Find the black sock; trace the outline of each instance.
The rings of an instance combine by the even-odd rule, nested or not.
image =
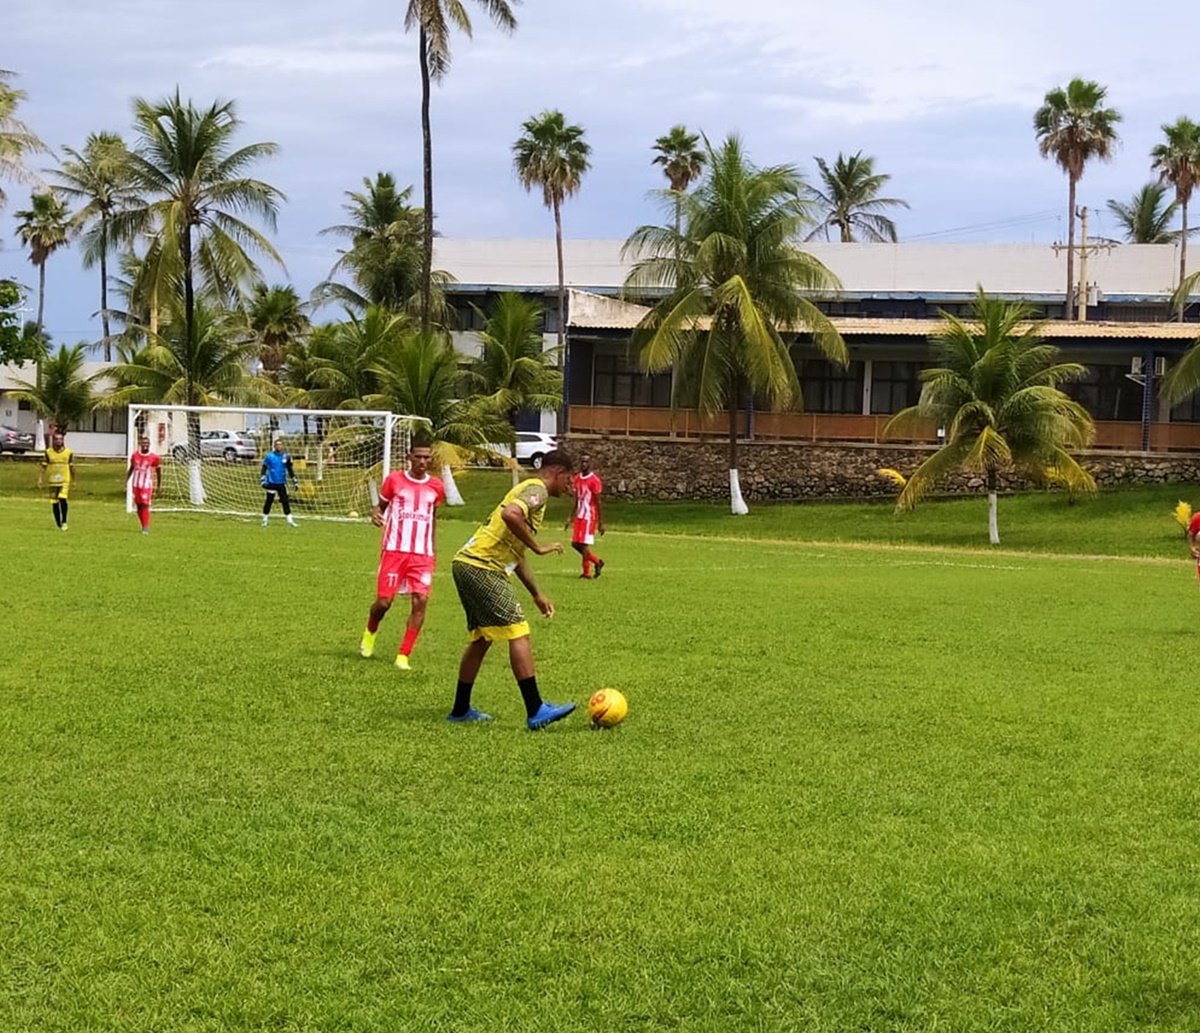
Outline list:
[[[536,676],[531,676],[517,681],[524,701],[528,717],[533,717],[541,707],[542,701],[537,686]]]
[[[470,709],[471,705],[471,697],[473,686],[473,682],[468,682],[458,681],[457,683],[454,706],[451,712],[451,716],[461,717],[466,715]]]
[[[56,525],[56,526],[61,527],[62,523],[62,519],[60,509],[60,502],[56,499],[52,504],[52,509]]]
[[[59,502],[61,514],[62,524],[67,524],[68,502],[66,499],[61,499]]]

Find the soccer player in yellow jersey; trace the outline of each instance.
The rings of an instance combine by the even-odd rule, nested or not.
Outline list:
[[[48,486],[56,525],[63,531],[67,530],[68,501],[70,485],[75,476],[73,451],[65,446],[65,440],[62,432],[56,430],[52,436],[51,445],[46,448],[43,461],[41,465],[44,472],[45,482]]]
[[[533,731],[566,717],[575,709],[575,704],[556,705],[540,699],[530,639],[530,628],[509,579],[514,572],[529,592],[539,611],[547,618],[554,616],[554,606],[534,582],[526,555],[527,550],[537,555],[563,554],[562,543],[539,545],[535,538],[542,524],[547,497],[569,494],[573,462],[568,453],[556,449],[545,456],[537,477],[525,480],[513,488],[453,558],[452,575],[466,617],[469,641],[460,663],[454,707],[448,717],[451,722],[464,723],[490,720],[490,716],[471,707],[471,692],[480,667],[493,642],[507,641],[511,667],[527,709],[527,727]]]

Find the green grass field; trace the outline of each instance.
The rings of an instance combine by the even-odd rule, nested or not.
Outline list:
[[[368,525],[272,523],[162,514],[146,539],[119,504],[120,468],[83,466],[67,533],[58,533],[24,463],[2,462],[0,485],[8,605],[0,672],[0,1029],[48,1031],[561,1031],[1035,1031],[1196,1030],[1200,1021],[1200,812],[1197,680],[1200,592],[1171,513],[1178,487],[1111,494],[1073,506],[1050,494],[1001,500],[1002,551],[987,551],[984,501],[936,502],[898,520],[885,505],[760,506],[738,521],[715,506],[613,504],[602,580],[583,583],[567,557],[533,561],[560,613],[533,629],[545,697],[581,701],[604,684],[626,692],[632,715],[619,729],[595,733],[580,715],[537,735],[525,732],[519,696],[499,653],[488,658],[475,697],[497,720],[485,728],[446,725],[463,633],[448,558],[506,486],[504,473],[466,475],[467,513],[447,512],[430,616],[407,676],[387,663],[402,630],[398,612],[382,625],[379,659],[363,661],[354,653],[374,584],[377,535]]]

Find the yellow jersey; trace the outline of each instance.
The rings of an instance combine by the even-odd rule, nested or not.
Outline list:
[[[536,535],[542,524],[548,492],[541,479],[531,478],[520,483],[509,491],[484,524],[480,526],[456,554],[453,561],[511,574],[525,554],[526,546],[515,537],[503,520],[502,513],[510,505],[515,504],[523,510],[530,533]]]
[[[65,447],[61,450],[57,450],[50,446],[45,449],[46,482],[51,486],[66,486],[70,484],[71,478],[71,470],[70,465],[73,459],[73,450]]]

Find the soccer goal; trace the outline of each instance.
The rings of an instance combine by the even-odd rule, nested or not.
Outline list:
[[[252,515],[261,511],[264,496],[260,469],[265,454],[279,444],[291,457],[297,483],[290,495],[296,515],[329,520],[352,520],[367,516],[378,498],[379,485],[388,472],[405,464],[412,432],[429,423],[424,418],[372,411],[145,405],[129,405],[128,452],[132,454],[141,435],[149,438],[151,450],[160,456],[162,475],[161,489],[154,494],[157,512],[190,511],[227,515]],[[127,508],[133,512],[132,491],[127,493]]]

